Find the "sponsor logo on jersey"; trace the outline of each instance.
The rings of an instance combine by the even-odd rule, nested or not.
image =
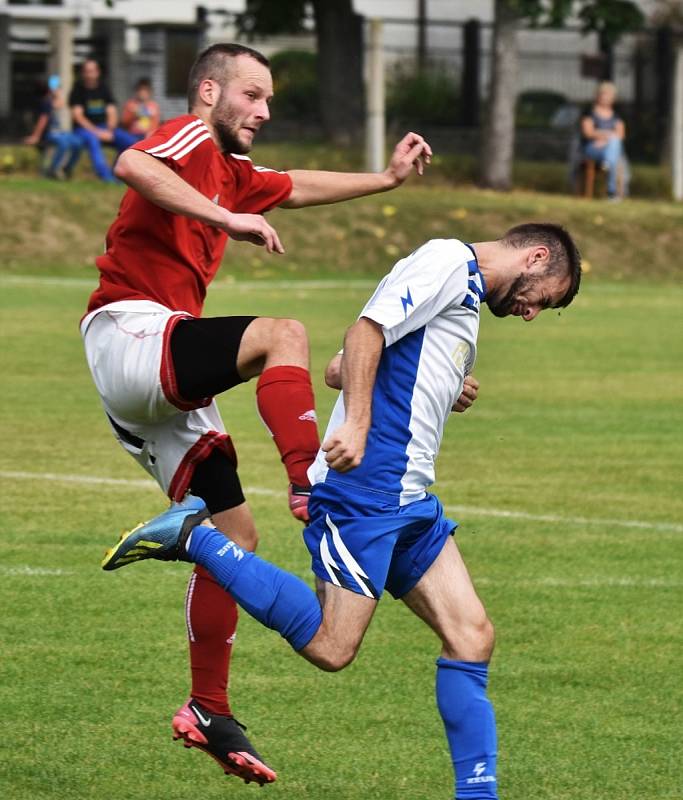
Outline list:
[[[470,347],[466,342],[460,341],[453,352],[452,357],[456,367],[459,371],[464,371],[465,367],[470,355]]]

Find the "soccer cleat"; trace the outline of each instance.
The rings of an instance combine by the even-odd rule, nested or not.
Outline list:
[[[102,568],[108,571],[116,569],[133,562],[151,558],[167,561],[176,560],[184,560],[184,545],[192,529],[208,518],[209,514],[204,501],[189,494],[181,503],[175,503],[167,510],[150,521],[140,524],[128,532],[124,532],[116,546],[107,550],[101,564]]]
[[[290,484],[288,488],[288,495],[289,507],[292,514],[296,519],[307,524],[310,520],[308,509],[308,502],[311,492],[311,487],[304,487],[294,484]]]
[[[173,736],[174,740],[183,739],[185,748],[196,747],[211,756],[221,767],[227,775],[234,775],[249,783],[253,781],[262,786],[275,781],[277,777],[276,773],[264,763],[243,732],[246,728],[231,716],[213,714],[207,711],[191,697],[186,704],[176,712],[172,720]]]

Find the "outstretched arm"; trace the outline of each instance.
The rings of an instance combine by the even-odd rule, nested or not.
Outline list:
[[[361,318],[347,330],[344,345],[344,355],[342,361],[342,381],[344,389],[345,422],[327,437],[322,446],[328,465],[339,472],[346,472],[358,466],[361,462],[364,455],[366,441],[372,418],[372,397],[376,374],[384,344],[383,328],[377,323],[367,318]]]
[[[308,206],[334,203],[358,197],[390,190],[402,184],[415,168],[419,176],[423,174],[425,165],[430,163],[432,152],[431,148],[421,135],[409,132],[397,145],[387,168],[383,173],[348,173],[307,170],[293,170],[288,172],[292,180],[293,188],[289,198],[280,205],[284,208],[296,208]]]
[[[195,219],[225,231],[234,239],[266,247],[269,253],[284,253],[276,231],[265,220],[263,216],[252,214],[235,214],[215,203],[198,191],[157,158],[139,150],[129,149],[121,153],[114,170],[115,175],[148,200],[168,211]]]

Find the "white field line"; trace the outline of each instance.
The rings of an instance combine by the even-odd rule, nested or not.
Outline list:
[[[544,522],[556,524],[566,523],[578,525],[597,525],[605,527],[618,527],[636,529],[656,530],[662,532],[668,532],[683,533],[683,525],[671,522],[660,522],[636,520],[625,520],[610,518],[582,517],[565,517],[557,515],[531,514],[526,512],[498,509],[488,509],[458,505],[443,506],[447,512],[451,512],[474,516],[514,519],[537,522]]]
[[[547,514],[535,514],[519,511],[458,505],[446,505],[445,510],[450,513],[461,514],[467,516],[510,519],[534,522],[542,522],[554,524],[597,525],[606,528],[614,527],[664,532],[683,533],[683,524],[668,522],[589,517],[569,517]],[[150,479],[127,479],[82,475],[51,473],[37,473],[17,471],[0,471],[0,479],[19,480],[50,481],[80,485],[97,485],[159,490],[157,484]],[[283,495],[283,491],[259,487],[245,487],[244,491],[248,495],[279,496]]]
[[[7,577],[60,577],[69,576],[75,574],[73,570],[65,570],[57,568],[52,568],[32,567],[28,565],[23,565],[19,566],[11,567],[0,566],[0,576]]]
[[[210,285],[210,291],[225,290],[235,291],[270,290],[322,290],[361,289],[366,290],[374,288],[377,282],[372,280],[355,279],[343,280],[299,280],[274,280],[252,281],[247,280],[225,281],[218,280]],[[0,275],[0,285],[18,285],[49,286],[56,287],[94,290],[97,285],[97,279],[94,275],[92,279],[69,277],[49,276],[13,275]]]

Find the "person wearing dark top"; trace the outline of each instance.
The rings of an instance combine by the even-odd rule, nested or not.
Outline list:
[[[24,144],[37,145],[49,145],[55,147],[49,166],[45,171],[47,177],[58,179],[65,177],[70,177],[81,153],[82,145],[81,140],[71,132],[62,130],[58,115],[56,111],[64,106],[64,101],[60,86],[59,75],[51,75],[46,84],[42,85],[41,97],[38,107],[38,115],[32,133],[24,139]]]
[[[102,146],[106,144],[114,147],[118,154],[136,142],[137,138],[117,126],[118,114],[114,98],[108,87],[100,81],[101,75],[99,64],[90,58],[81,66],[81,79],[74,86],[69,96],[69,103],[74,124],[74,131],[88,151],[94,169],[99,178],[107,182],[115,182],[112,170],[103,153]]]
[[[586,110],[581,120],[582,154],[587,158],[600,163],[607,172],[608,197],[616,199],[624,194],[625,162],[623,143],[625,135],[625,126],[623,120],[615,113],[616,86],[610,82],[601,82],[598,87],[593,105]]]

